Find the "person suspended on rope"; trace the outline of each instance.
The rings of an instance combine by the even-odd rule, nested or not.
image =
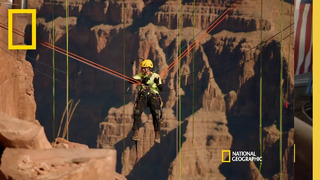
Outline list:
[[[153,64],[150,59],[146,59],[141,62],[141,72],[132,77],[136,80],[140,81],[142,85],[139,85],[139,91],[134,107],[134,111],[133,115],[134,119],[132,130],[133,130],[133,135],[131,139],[134,141],[140,140],[139,135],[139,131],[141,119],[141,116],[144,111],[146,107],[149,107],[152,115],[155,134],[155,143],[160,143],[160,138],[161,134],[160,129],[160,125],[162,117],[162,101],[159,92],[163,89],[162,81],[160,77],[157,73],[152,72]]]

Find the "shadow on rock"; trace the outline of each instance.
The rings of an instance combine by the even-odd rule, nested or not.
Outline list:
[[[126,177],[128,180],[132,179],[141,179],[139,180],[148,179],[155,179],[153,180],[160,179],[158,180],[168,179],[169,173],[171,166],[171,164],[177,156],[176,152],[176,128],[167,134],[162,133],[161,140],[161,144],[154,144],[146,154],[138,160],[130,174]],[[122,166],[121,162],[121,158],[123,151],[123,140],[115,145],[115,147],[118,153],[117,156],[117,172],[121,172]],[[133,132],[130,132],[126,138],[125,141],[127,148],[129,147],[132,151],[136,151],[131,148],[135,148],[135,143],[130,139]],[[182,134],[181,140],[182,144],[186,139],[183,135],[186,131],[187,122],[182,122],[182,130],[181,134]],[[142,141],[138,142],[138,146],[142,144]]]

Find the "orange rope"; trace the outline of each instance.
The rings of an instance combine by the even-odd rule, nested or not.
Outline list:
[[[232,3],[230,7],[215,21],[204,31],[203,31],[201,35],[191,43],[190,47],[189,47],[168,66],[165,70],[160,73],[160,77],[163,78],[174,66],[177,63],[189,53],[195,46],[199,44],[202,39],[207,35],[229,15],[232,11],[234,9],[240,5],[243,0],[236,0],[236,1]],[[140,85],[141,83],[138,81],[132,78],[122,74],[118,72],[103,66],[71,52],[70,51],[68,56],[72,58],[88,65],[103,71],[132,83]],[[62,54],[67,55],[66,50],[63,49],[57,46],[53,48],[52,44],[42,40],[37,40],[39,44],[51,49],[52,49]],[[20,32],[14,29],[13,28],[13,32],[17,34],[26,38],[29,38],[22,32]],[[3,29],[8,29],[6,25],[1,23],[0,22],[0,27],[5,28]]]
[[[69,52],[69,57],[70,57],[81,62],[86,64],[90,66],[105,72],[120,78],[132,83],[137,84],[141,84],[140,82],[132,78],[122,74],[109,68],[103,66],[87,59],[71,52]],[[45,41],[39,39],[37,40],[39,44],[56,51],[62,54],[67,55],[66,50],[63,49],[57,46],[56,46],[53,48],[52,44],[49,43]],[[23,33],[23,32],[13,29],[13,32],[28,39],[30,38]],[[0,27],[5,28],[3,29],[8,29],[6,25],[1,23],[0,22]]]
[[[233,9],[234,9],[240,5],[240,3],[244,0],[235,0],[237,1],[233,2],[231,6],[215,21],[204,31],[202,33],[196,40],[191,43],[190,47],[189,47],[179,56],[163,71],[160,73],[160,77],[163,78],[174,66],[177,63],[189,53],[195,46],[199,44],[202,39],[207,35],[218,25],[227,17],[227,15],[231,13]],[[198,39],[200,40],[197,40]]]

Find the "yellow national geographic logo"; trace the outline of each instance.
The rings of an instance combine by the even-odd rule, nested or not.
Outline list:
[[[12,50],[23,49],[28,50],[32,50],[36,49],[36,9],[9,9],[8,12],[8,49]],[[31,45],[13,45],[13,14],[31,14],[32,22],[32,41]]]
[[[229,150],[222,150],[222,162],[224,163],[236,162],[241,162],[258,161],[262,161],[262,157],[256,155],[255,151],[232,151],[232,152]],[[229,158],[226,158],[227,157]]]
[[[222,162],[226,162],[230,163],[231,159],[231,151],[229,150],[222,150]],[[225,157],[228,157],[228,160],[225,160]],[[223,155],[228,154],[225,156]]]

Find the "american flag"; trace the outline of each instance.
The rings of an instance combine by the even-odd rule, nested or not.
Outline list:
[[[312,0],[295,0],[294,28],[295,36],[295,45],[294,61],[295,75],[303,74],[304,73],[311,72],[312,70],[312,51],[313,47],[312,34]]]

